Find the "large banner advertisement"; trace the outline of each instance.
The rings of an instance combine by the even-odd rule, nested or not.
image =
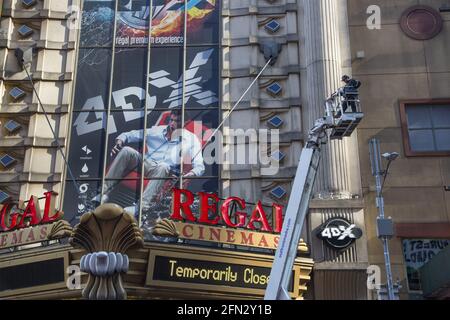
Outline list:
[[[114,41],[117,47],[146,47],[149,40],[149,21],[152,14],[152,21],[150,42],[154,46],[184,45],[184,31],[185,5],[183,0],[153,0],[152,11],[150,7],[150,0],[119,0],[117,6],[118,11],[115,15],[115,0],[96,1],[86,0],[83,7],[82,26],[80,42],[82,46],[112,46],[113,38],[114,17],[116,17],[116,33]],[[217,44],[219,40],[219,31],[218,25],[219,17],[219,0],[187,0],[187,45]]]
[[[109,198],[102,200],[118,204],[137,216],[138,205],[141,193],[143,197],[144,223],[151,227],[158,218],[169,218],[173,187],[183,187],[193,192],[205,191],[217,193],[218,187],[217,177],[218,171],[217,165],[209,165],[203,161],[201,149],[210,128],[217,127],[218,110],[193,110],[185,113],[186,123],[182,141],[178,126],[181,116],[178,112],[153,110],[147,116],[146,144],[143,144],[144,134],[144,112],[111,112],[109,124],[108,144],[105,151],[106,123],[106,112],[86,112],[74,113],[74,117],[81,119],[86,118],[86,122],[75,123],[72,129],[69,163],[79,185],[79,190],[75,190],[74,184],[67,180],[66,187],[64,210],[71,223],[77,223],[82,214],[99,206],[102,176],[104,171],[104,190]],[[89,129],[89,119],[99,123],[97,128]],[[181,186],[180,181],[181,169],[186,177]],[[144,184],[142,189],[141,185],[142,169],[144,170]],[[116,148],[119,140],[122,144],[120,149]],[[147,215],[154,213],[153,218]]]
[[[147,109],[180,108],[182,104],[183,66],[183,48],[179,47],[171,48],[152,48],[151,64],[148,82],[148,95],[146,100],[145,91],[146,87],[147,50],[139,48],[125,48],[117,49],[115,57],[112,94],[109,98],[109,81],[111,65],[111,53],[105,49],[80,49],[74,111],[106,110],[111,103],[111,111],[125,111],[142,110],[147,99]],[[218,96],[219,74],[218,68],[219,50],[213,47],[189,47],[186,52],[187,56],[185,90],[185,96],[186,108],[195,109],[218,108]]]
[[[101,203],[116,203],[137,217],[142,210],[142,225],[147,240],[165,241],[152,235],[151,230],[157,220],[170,217],[172,191],[174,187],[187,189],[194,193],[203,191],[218,192],[218,166],[204,160],[202,150],[210,134],[219,125],[219,48],[217,44],[219,29],[217,0],[188,1],[188,47],[186,51],[186,70],[184,82],[185,110],[182,114],[184,43],[172,42],[171,38],[183,37],[184,1],[154,1],[153,8],[152,45],[149,58],[147,44],[143,39],[148,37],[149,1],[119,1],[116,14],[114,1],[84,1],[82,25],[70,138],[69,165],[76,179],[77,187],[68,174],[64,197],[65,218],[73,225],[78,223],[81,215],[96,208]],[[117,25],[115,37],[111,25],[115,17]]]
[[[182,45],[184,41],[184,30],[185,8],[184,0],[153,0],[153,10],[150,10],[150,6],[143,1],[138,6],[135,2],[133,9],[132,2],[124,0],[119,8],[117,24],[117,32],[115,40],[117,46],[146,46],[149,40],[149,17],[152,13],[152,18],[151,35],[150,40],[152,45],[158,46],[177,45]],[[219,33],[217,27],[218,16],[219,10],[216,10],[218,0],[188,0],[187,5],[187,31],[188,29],[187,42],[190,45],[207,44],[217,43]]]

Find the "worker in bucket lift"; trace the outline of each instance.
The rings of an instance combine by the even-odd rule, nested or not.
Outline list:
[[[345,83],[345,86],[342,88],[344,100],[342,107],[344,113],[348,112],[348,109],[351,108],[351,112],[354,113],[359,112],[358,107],[359,96],[358,89],[361,85],[361,82],[357,80],[351,78],[347,75],[344,75],[341,80]]]

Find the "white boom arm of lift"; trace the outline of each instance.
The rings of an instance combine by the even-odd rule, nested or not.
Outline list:
[[[360,104],[356,88],[343,87],[339,89],[325,102],[326,116],[317,120],[314,126],[309,132],[308,141],[301,154],[285,216],[278,247],[276,251],[268,285],[265,294],[264,300],[291,300],[288,290],[292,274],[293,267],[297,254],[298,246],[305,219],[309,209],[309,205],[321,155],[321,145],[326,144],[328,139],[341,139],[351,135],[364,116],[360,111]],[[343,112],[349,109],[353,109],[351,113]]]

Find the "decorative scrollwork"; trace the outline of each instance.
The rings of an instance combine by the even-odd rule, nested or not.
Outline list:
[[[177,238],[179,237],[179,233],[174,222],[166,218],[158,222],[155,226],[152,233],[156,236],[167,237]]]
[[[82,293],[83,297],[92,300],[101,300],[106,299],[113,300],[126,299],[126,293],[122,281],[122,273],[128,272],[129,262],[128,256],[125,254],[129,249],[143,246],[143,237],[141,232],[134,217],[124,211],[120,206],[113,204],[105,204],[97,208],[94,212],[85,213],[81,218],[80,222],[74,229],[70,242],[75,248],[82,248],[90,253],[83,256],[80,261],[81,270],[89,274],[88,282]]]
[[[73,229],[67,221],[63,220],[60,220],[53,224],[50,232],[48,236],[48,240],[55,240],[64,238],[69,237],[72,235]]]

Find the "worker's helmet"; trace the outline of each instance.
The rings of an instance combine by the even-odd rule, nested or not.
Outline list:
[[[350,80],[350,77],[348,75],[344,75],[343,77],[342,75],[341,81],[346,82]]]

